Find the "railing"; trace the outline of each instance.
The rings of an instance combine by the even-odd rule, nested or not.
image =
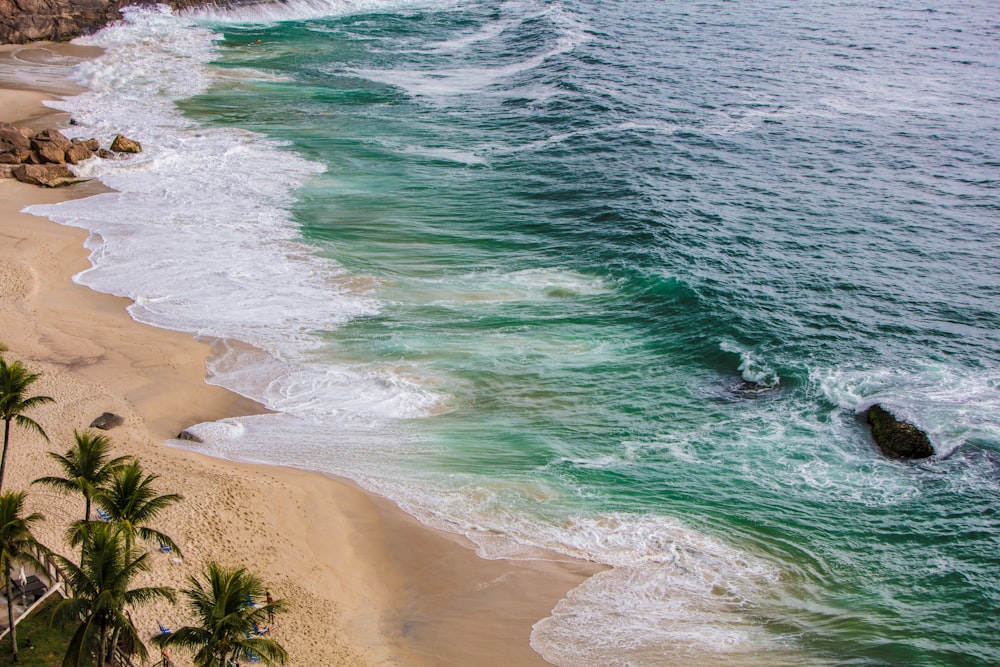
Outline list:
[[[36,559],[42,566],[50,582],[49,590],[17,619],[11,622],[15,624],[25,617],[44,600],[57,591],[64,599],[73,597],[72,589],[64,572],[46,550],[37,546],[33,545],[31,550]],[[137,667],[131,656],[123,652],[119,647],[115,647],[114,653],[111,663],[112,667]],[[0,633],[0,638],[4,637],[9,630]]]

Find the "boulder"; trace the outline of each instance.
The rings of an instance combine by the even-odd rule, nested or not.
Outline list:
[[[50,142],[40,142],[36,144],[36,150],[43,163],[50,164],[66,164],[66,154],[64,150],[54,143]]]
[[[111,144],[111,150],[115,152],[138,153],[142,151],[141,144],[137,141],[129,139],[118,133]]]
[[[14,178],[13,172],[17,165],[8,164],[4,164],[0,163],[0,179]]]
[[[30,150],[31,144],[30,138],[26,136],[20,129],[8,123],[0,122],[0,142],[2,142],[24,150]]]
[[[75,143],[65,153],[65,159],[67,163],[75,165],[94,156],[94,151],[83,143]]]
[[[25,183],[47,187],[58,187],[72,184],[79,181],[64,165],[51,164],[43,165],[23,164],[15,167],[13,171],[14,176],[17,180]]]
[[[202,439],[196,435],[186,430],[184,430],[178,434],[176,439],[189,441],[197,443],[203,443]]]
[[[109,412],[104,412],[92,421],[90,425],[91,428],[97,428],[103,430],[109,430],[118,426],[124,423],[124,418],[116,414]]]
[[[79,138],[72,138],[71,142],[76,145],[81,145],[85,147],[91,151],[96,153],[100,149],[100,145],[97,139],[93,138],[84,140]]]
[[[36,133],[32,138],[32,143],[39,144],[50,143],[57,146],[64,151],[68,149],[72,144],[70,140],[58,130],[53,128],[48,128]]]
[[[926,433],[910,423],[896,419],[893,415],[879,404],[875,404],[867,410],[867,420],[871,427],[873,438],[883,454],[891,458],[904,459],[918,459],[930,457],[934,454],[934,450]]]

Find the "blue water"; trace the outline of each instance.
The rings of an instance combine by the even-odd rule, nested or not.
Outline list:
[[[66,103],[86,130],[127,129],[149,147],[137,162],[87,167],[122,193],[38,213],[95,230],[93,268],[80,281],[136,300],[135,318],[215,339],[212,380],[263,402],[280,414],[201,426],[212,454],[319,469],[353,477],[429,523],[470,535],[485,557],[526,557],[539,546],[613,566],[576,589],[533,629],[532,646],[560,665],[987,665],[1000,663],[1000,344],[1000,16],[988,2],[861,5],[849,2],[523,2],[314,2],[184,16],[144,10],[91,39],[108,51],[79,74],[93,92]],[[880,457],[859,412],[880,401],[929,432],[938,454],[918,464]]]

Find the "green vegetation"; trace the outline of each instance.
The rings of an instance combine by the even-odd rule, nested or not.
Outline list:
[[[98,505],[112,521],[121,526],[128,546],[132,546],[137,538],[169,547],[177,554],[181,555],[179,546],[167,535],[151,527],[150,524],[163,509],[183,499],[179,494],[158,495],[152,486],[158,476],[152,473],[146,474],[138,461],[134,460],[115,469],[105,488],[98,492],[95,499]]]
[[[80,564],[54,553],[73,596],[63,600],[55,596],[9,632],[10,654],[0,651],[0,665],[84,667],[107,664],[116,646],[125,646],[142,661],[149,654],[130,618],[129,611],[157,599],[175,600],[174,589],[160,586],[132,587],[137,577],[150,569],[150,555],[135,542],[157,542],[179,553],[176,543],[153,525],[161,510],[183,499],[179,494],[160,494],[152,487],[158,476],[144,471],[140,463],[131,456],[112,457],[110,440],[106,436],[74,431],[75,443],[65,454],[48,453],[61,466],[63,476],[44,476],[32,482],[83,496],[86,518],[72,524],[66,534],[69,547],[80,546]],[[266,596],[261,579],[241,568],[226,568],[210,562],[205,570],[205,582],[191,576],[190,586],[182,591],[199,623],[156,638],[157,645],[193,648],[197,666],[224,667],[229,659],[250,661],[252,656],[264,664],[285,664],[289,656],[279,643],[264,636],[267,621],[284,608],[283,601],[270,601],[258,607],[253,601]],[[35,549],[53,553],[35,541],[30,527],[44,518],[39,514],[24,515],[25,491],[0,491],[0,574],[8,602],[8,616],[12,615],[12,568],[29,563],[42,570],[32,554]],[[5,423],[3,449],[0,455],[0,488],[2,484],[12,424],[35,431],[49,440],[41,426],[23,413],[52,399],[46,396],[28,396],[29,386],[39,378],[16,361],[9,363],[0,355],[0,417]],[[89,521],[93,503],[101,509],[106,521]]]
[[[63,455],[53,452],[48,454],[62,466],[64,477],[49,476],[36,479],[32,484],[43,484],[67,492],[79,492],[84,498],[85,504],[84,523],[89,522],[93,498],[98,492],[112,477],[116,469],[129,461],[129,457],[110,458],[110,441],[105,435],[95,435],[87,431],[82,433],[74,431],[75,444]]]
[[[2,573],[5,595],[7,599],[7,610],[8,618],[14,618],[13,611],[12,568],[16,565],[31,565],[36,563],[32,550],[39,546],[31,531],[31,526],[44,518],[40,513],[34,513],[24,516],[24,508],[25,492],[8,491],[0,493],[0,573]],[[17,663],[16,626],[12,625],[9,634],[12,659]]]
[[[250,661],[254,656],[264,664],[285,664],[288,658],[286,651],[275,641],[263,636],[265,624],[274,613],[284,608],[283,601],[277,600],[258,606],[250,602],[264,597],[266,591],[260,579],[243,568],[225,568],[213,562],[207,565],[203,582],[195,577],[189,578],[189,587],[181,591],[187,599],[188,609],[197,620],[199,625],[181,627],[172,633],[155,637],[154,641],[161,646],[181,646],[195,650],[194,662],[197,667],[226,667],[232,661]]]
[[[54,612],[57,618],[70,619],[83,619],[72,638],[62,667],[77,667],[87,664],[92,654],[98,655],[98,665],[103,665],[120,640],[134,647],[139,657],[145,659],[147,652],[126,612],[126,607],[134,608],[161,598],[174,601],[173,589],[165,587],[148,587],[130,588],[136,577],[149,569],[149,554],[142,550],[128,547],[121,527],[113,523],[90,523],[83,540],[82,559],[80,566],[61,556],[56,557],[68,579],[74,597],[60,601]]]
[[[0,667],[6,667],[16,664],[20,667],[50,667],[61,664],[66,653],[70,638],[76,626],[71,623],[50,623],[51,612],[56,601],[50,598],[17,625],[17,638],[18,646],[17,663],[13,662],[12,655],[6,651],[0,651]]]
[[[49,396],[26,396],[30,386],[41,375],[29,372],[19,361],[9,363],[0,355],[0,417],[4,422],[4,435],[3,448],[0,454],[0,490],[2,490],[3,480],[7,457],[12,422],[23,428],[35,431],[48,441],[48,438],[41,426],[31,418],[27,417],[24,413],[32,408],[45,403],[54,402]]]

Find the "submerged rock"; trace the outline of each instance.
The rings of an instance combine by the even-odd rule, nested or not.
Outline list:
[[[203,443],[202,439],[196,435],[186,430],[184,430],[178,434],[176,439],[189,441],[197,443]]]
[[[873,438],[885,456],[900,459],[918,459],[930,457],[934,454],[934,450],[926,433],[912,424],[897,419],[879,404],[875,404],[867,410],[867,421],[871,426]]]

